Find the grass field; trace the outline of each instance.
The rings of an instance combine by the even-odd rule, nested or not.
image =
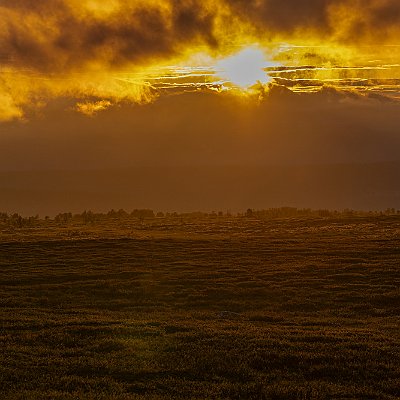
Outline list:
[[[189,220],[176,218],[94,225],[50,224],[29,228],[4,228],[0,234],[0,298],[1,306],[0,399],[328,399],[400,399],[400,216],[376,216],[333,219],[311,218],[263,220],[242,217]]]

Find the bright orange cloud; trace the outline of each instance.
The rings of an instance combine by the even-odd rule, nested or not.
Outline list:
[[[36,109],[52,98],[73,97],[81,104],[100,104],[120,102],[146,103],[161,95],[166,89],[177,90],[222,89],[216,71],[218,62],[256,43],[264,50],[266,57],[283,69],[265,68],[265,82],[272,80],[294,90],[315,90],[324,85],[344,87],[348,90],[359,81],[362,91],[383,91],[393,99],[398,98],[398,71],[399,47],[390,47],[397,45],[400,34],[400,3],[396,0],[208,0],[200,2],[192,0],[158,0],[150,2],[143,0],[16,0],[0,4],[0,121],[22,117],[30,109]],[[194,55],[202,53],[209,57],[206,64],[191,64]],[[185,74],[176,73],[178,68],[190,67]],[[164,74],[168,65],[173,73]],[[360,73],[354,72],[360,67],[365,69]],[[202,69],[205,73],[193,73]]]

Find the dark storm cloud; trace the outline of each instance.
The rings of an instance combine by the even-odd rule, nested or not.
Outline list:
[[[308,32],[316,34],[320,39],[333,38],[339,41],[364,42],[362,41],[397,39],[394,32],[398,32],[400,21],[400,2],[395,0],[271,0],[231,0],[230,4],[235,13],[240,13],[250,19],[260,30],[268,33],[272,36],[277,35],[284,35],[302,32]]]
[[[387,40],[397,37],[400,21],[400,2],[395,0],[210,0],[201,2],[192,0],[161,0],[149,2],[134,0],[117,0],[113,2],[97,2],[97,9],[88,1],[46,0],[16,0],[12,1],[0,1],[0,62],[44,71],[70,70],[90,62],[99,62],[102,66],[117,67],[128,63],[143,64],[156,58],[179,54],[182,50],[195,44],[200,44],[215,48],[221,43],[226,43],[226,32],[233,38],[241,32],[255,28],[261,39],[289,38],[300,31],[312,33],[315,39],[332,38],[339,41]],[[296,40],[303,40],[297,36]]]
[[[215,16],[213,10],[208,10],[196,1],[166,1],[163,7],[159,1],[151,4],[132,1],[119,1],[114,11],[104,12],[71,5],[68,1],[56,0],[24,1],[20,0],[12,3],[0,2],[0,45],[2,58],[15,66],[29,67],[41,71],[67,69],[80,66],[86,62],[98,61],[111,67],[119,66],[128,63],[145,63],[150,58],[168,56],[175,53],[181,48],[198,40],[212,47],[218,44],[213,31]]]
[[[301,26],[324,29],[328,24],[328,9],[331,3],[338,3],[338,0],[288,0],[284,1],[278,0],[233,0],[230,2],[232,8],[236,13],[240,13],[250,19],[263,28],[267,28],[269,32],[273,33],[280,32],[292,32]]]

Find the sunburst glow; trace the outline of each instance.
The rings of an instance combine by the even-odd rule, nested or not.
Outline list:
[[[264,84],[269,82],[270,78],[263,69],[270,66],[273,64],[267,62],[264,54],[260,49],[253,47],[248,47],[234,55],[219,61],[216,66],[217,73],[221,78],[225,79],[235,86],[244,89],[251,87],[259,82]]]

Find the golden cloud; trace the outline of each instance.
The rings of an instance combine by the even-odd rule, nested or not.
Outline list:
[[[156,67],[177,63],[200,51],[215,57],[229,54],[236,48],[248,44],[258,43],[284,64],[299,64],[311,61],[314,66],[354,63],[369,51],[365,45],[379,45],[379,51],[374,50],[374,54],[385,62],[393,61],[386,46],[396,44],[400,33],[400,4],[398,0],[207,0],[201,2],[190,0],[110,0],[106,2],[99,0],[15,0],[0,3],[0,120],[20,118],[28,108],[34,109],[53,97],[68,96],[77,98],[81,104],[95,104],[102,101],[113,103],[127,100],[136,103],[147,103],[159,95],[145,74]],[[282,44],[313,46],[313,54],[292,47],[290,51],[281,51]],[[136,74],[134,81],[120,77],[126,73]]]

